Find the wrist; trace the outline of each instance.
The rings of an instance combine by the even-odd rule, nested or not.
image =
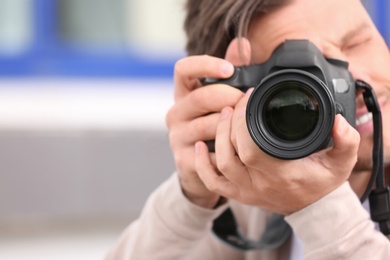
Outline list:
[[[203,208],[209,209],[213,209],[217,207],[219,205],[223,203],[222,198],[221,200],[222,197],[216,194],[211,194],[208,196],[197,196],[183,189],[182,190],[182,191],[185,197],[192,203]]]

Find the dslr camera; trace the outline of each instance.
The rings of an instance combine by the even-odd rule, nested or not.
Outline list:
[[[355,83],[351,74],[348,70],[348,63],[341,60],[325,58],[318,48],[308,40],[287,40],[278,46],[266,62],[248,66],[236,67],[233,76],[227,79],[204,78],[204,85],[219,83],[227,84],[245,91],[253,86],[254,88],[247,105],[246,114],[246,121],[249,132],[253,140],[261,150],[274,157],[282,159],[296,159],[304,157],[332,145],[331,133],[336,113],[343,115],[351,125],[355,126],[356,109],[355,92]]]

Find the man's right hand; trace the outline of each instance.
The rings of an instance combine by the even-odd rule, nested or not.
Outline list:
[[[175,104],[169,111],[166,118],[166,122],[169,129],[169,137],[181,185],[185,196],[193,203],[203,207],[210,208],[215,206],[220,196],[208,190],[198,176],[195,169],[195,143],[198,141],[214,140],[220,112],[224,106],[229,106],[233,107],[243,95],[240,91],[231,87],[219,84],[202,87],[199,81],[199,78],[209,77],[224,78],[231,76],[233,72],[233,65],[224,60],[208,56],[192,56],[183,59],[177,62],[175,68]]]
[[[227,49],[226,60],[205,55],[199,56],[189,56],[178,61],[175,66],[174,76],[175,90],[175,104],[169,111],[166,118],[166,122],[169,129],[169,135],[170,143],[179,176],[180,182],[184,195],[193,203],[206,208],[213,208],[217,203],[221,196],[208,190],[198,176],[195,167],[195,143],[199,141],[215,140],[217,127],[221,110],[225,107],[234,107],[244,94],[239,90],[229,86],[221,84],[210,85],[206,87],[202,86],[199,79],[207,77],[218,78],[227,78],[231,76],[234,70],[233,65],[241,65],[249,62],[248,57],[246,62],[238,50],[238,40],[233,40]],[[243,40],[240,47],[249,55],[250,49],[246,48],[250,44]],[[215,158],[212,153],[210,158]]]

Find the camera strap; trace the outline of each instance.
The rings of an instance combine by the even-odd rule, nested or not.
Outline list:
[[[373,142],[373,150],[372,154],[373,168],[369,182],[364,193],[360,199],[362,203],[369,197],[370,211],[372,220],[378,223],[381,231],[384,235],[390,235],[390,193],[389,186],[385,185],[384,173],[383,150],[382,123],[382,118],[380,108],[375,94],[371,86],[365,82],[357,79],[356,84],[357,90],[362,90],[365,104],[369,112],[371,112],[373,116],[374,131]]]
[[[374,129],[372,157],[373,163],[373,170],[368,184],[360,200],[363,203],[369,197],[370,211],[372,220],[378,223],[381,231],[384,235],[390,235],[390,187],[385,185],[384,174],[383,151],[382,126],[382,118],[380,108],[375,94],[371,86],[362,80],[356,80],[355,85],[357,90],[362,90],[365,104],[368,110],[373,116]],[[245,237],[238,225],[230,208],[227,208],[220,216],[214,220],[212,230],[215,235],[222,241],[236,249],[244,251],[256,249],[263,250],[271,250],[279,247],[286,242],[292,233],[292,229],[284,219],[284,215],[272,214],[266,227],[259,240],[253,240]]]
[[[257,249],[258,250],[270,250],[278,248],[285,243],[292,233],[292,229],[284,219],[284,215],[274,214],[271,215],[264,231],[259,240],[253,240],[245,237],[235,220],[233,213],[230,208],[227,208],[218,218],[214,220],[212,230],[215,235],[221,240],[230,246],[241,251],[245,251]]]

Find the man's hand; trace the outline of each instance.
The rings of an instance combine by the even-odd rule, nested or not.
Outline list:
[[[341,115],[337,115],[333,129],[332,136],[334,143],[333,147],[327,148],[302,159],[294,160],[281,160],[267,155],[258,148],[250,136],[246,126],[245,109],[249,96],[249,92],[237,105],[235,109],[227,108],[223,110],[217,130],[216,147],[216,158],[217,170],[213,166],[202,142],[197,142],[196,167],[200,177],[208,189],[223,196],[239,201],[246,204],[259,206],[273,212],[287,215],[297,211],[313,203],[338,187],[347,180],[357,159],[357,154],[360,138],[358,133]]]
[[[233,40],[229,46],[225,58],[226,60],[205,55],[201,56],[192,56],[182,59],[176,63],[174,75],[175,87],[175,104],[169,111],[166,118],[166,122],[169,129],[170,144],[172,149],[183,192],[188,199],[197,205],[208,208],[213,208],[221,196],[207,189],[203,182],[199,177],[195,167],[195,143],[199,141],[215,140],[217,127],[220,116],[220,111],[225,107],[234,107],[244,95],[241,91],[232,87],[221,84],[210,85],[206,87],[201,86],[199,79],[207,77],[220,78],[229,78],[233,73],[234,69],[233,65],[242,65],[249,62],[250,46],[248,42],[244,40],[239,44],[238,40]],[[215,153],[210,153],[210,160],[215,162]],[[239,45],[243,51],[239,52]]]

